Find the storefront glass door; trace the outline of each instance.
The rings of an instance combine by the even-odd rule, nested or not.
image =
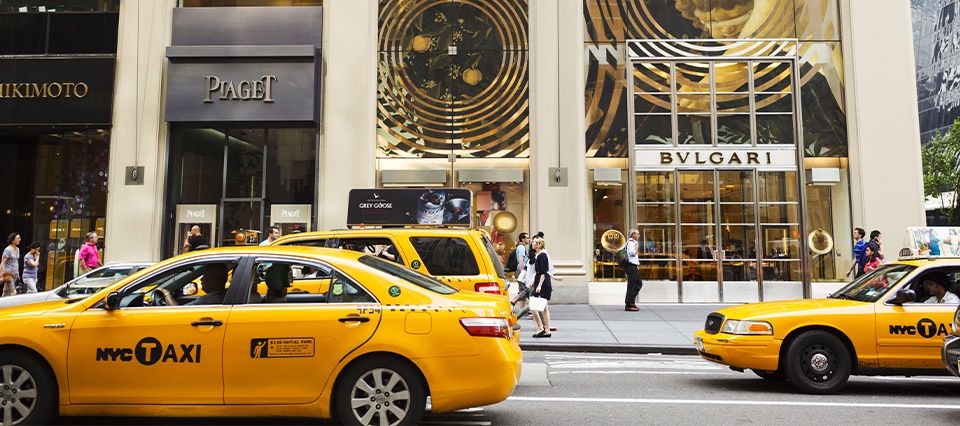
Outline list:
[[[168,184],[171,199],[164,251],[170,255],[181,253],[185,233],[193,224],[205,229],[214,229],[215,235],[207,235],[212,246],[249,245],[258,244],[271,224],[280,223],[282,218],[272,217],[272,211],[296,212],[296,219],[286,218],[283,228],[288,231],[314,229],[314,208],[316,204],[317,130],[309,128],[203,128],[173,127]],[[178,209],[189,211],[193,215],[177,218]],[[212,206],[213,212],[207,212],[207,206]]]
[[[641,277],[645,280],[674,282],[678,284],[681,300],[744,302],[763,300],[765,292],[773,295],[790,293],[801,281],[800,233],[797,171],[719,170],[679,170],[667,172],[637,172],[639,228],[641,235]]]

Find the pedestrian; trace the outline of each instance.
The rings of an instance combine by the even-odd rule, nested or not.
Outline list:
[[[528,288],[524,275],[527,263],[527,249],[526,245],[529,241],[528,233],[523,232],[519,234],[517,245],[508,257],[507,266],[511,268],[518,285],[518,291],[511,303],[515,305],[520,304],[520,309],[524,306],[528,296]]]
[[[19,245],[21,241],[21,237],[19,233],[15,232],[8,235],[8,245],[3,251],[0,260],[0,265],[2,265],[2,273],[10,273],[12,281],[10,288],[12,293],[8,294],[7,286],[5,281],[3,293],[4,296],[16,294],[16,284],[20,278],[19,264],[20,254]]]
[[[210,248],[210,244],[206,237],[202,235],[200,227],[197,225],[193,225],[188,235],[183,244],[183,248],[185,252],[200,250]]]
[[[79,252],[79,260],[82,273],[87,273],[101,266],[102,266],[97,248],[98,236],[95,232],[89,232],[86,236],[85,241]]]
[[[26,293],[37,293],[37,286],[38,274],[40,259],[40,243],[34,242],[29,247],[29,251],[24,258],[24,264],[22,280],[24,284]]]
[[[854,279],[858,278],[863,275],[864,255],[866,244],[864,238],[866,235],[866,231],[862,228],[858,227],[853,230],[853,235],[855,242],[853,249],[852,263],[846,275],[846,276],[850,276],[852,272],[854,275]]]
[[[521,232],[518,237],[517,245],[508,257],[507,263],[509,271],[514,273],[514,278],[520,282],[519,276],[527,262],[527,244],[529,244],[529,237],[527,233]]]
[[[875,242],[871,242],[866,244],[865,250],[864,261],[863,273],[865,274],[870,272],[878,268],[881,264],[881,260],[878,253],[880,252],[879,246]]]
[[[552,294],[552,286],[550,272],[550,263],[548,254],[545,251],[545,242],[543,238],[536,236],[533,240],[533,252],[532,256],[535,256],[534,267],[535,274],[533,290],[534,297],[540,297],[549,301]],[[551,337],[550,324],[549,306],[545,306],[541,314],[543,318],[541,319],[540,315],[534,315],[534,319],[537,324],[538,332],[532,336],[535,338],[546,338]]]
[[[884,255],[882,245],[881,236],[881,232],[878,230],[872,230],[870,234],[870,241],[876,244],[877,248],[876,255],[880,259],[881,263],[884,261]]]
[[[626,261],[623,266],[627,276],[627,288],[625,300],[625,311],[635,312],[640,310],[636,304],[637,298],[642,287],[642,282],[639,276],[639,256],[638,252],[639,244],[639,230],[633,229],[626,244]]]
[[[270,226],[269,229],[267,238],[262,241],[258,246],[269,246],[277,239],[281,236],[281,231],[279,227],[275,226]]]

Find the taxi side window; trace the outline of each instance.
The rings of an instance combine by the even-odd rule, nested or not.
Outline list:
[[[436,276],[458,276],[479,275],[479,269],[474,253],[465,239],[457,237],[410,237],[411,243],[431,275]]]
[[[369,303],[375,301],[367,292],[344,277],[339,273],[315,264],[284,261],[265,260],[254,263],[253,280],[247,304],[268,303],[272,304],[283,303]]]
[[[348,278],[338,272],[334,272],[332,279],[328,299],[329,303],[376,303],[376,301],[368,292]]]
[[[388,238],[341,238],[339,241],[339,248],[347,250],[355,251],[389,260],[400,264],[404,263],[402,258],[395,244]]]
[[[311,247],[326,248],[336,248],[336,240],[332,239],[315,239],[294,241],[289,243],[288,245],[297,246]]]
[[[172,268],[155,275],[145,278],[122,291],[120,307],[168,306],[162,299],[161,289],[169,292],[179,305],[187,305],[202,299],[204,304],[221,304],[232,273],[238,267],[236,262],[229,261],[225,262],[215,262],[193,263]]]

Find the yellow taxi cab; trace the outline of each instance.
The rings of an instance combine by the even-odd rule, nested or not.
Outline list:
[[[950,329],[957,303],[952,302],[960,291],[960,259],[932,258],[891,262],[861,277],[824,299],[816,299],[758,303],[727,308],[708,314],[704,329],[694,335],[695,346],[704,359],[729,366],[738,371],[750,369],[763,378],[771,380],[788,380],[797,389],[805,393],[824,394],[837,392],[845,385],[850,375],[948,375],[941,358],[941,347]]]
[[[0,406],[5,424],[34,424],[48,422],[53,415],[86,416],[335,417],[344,424],[416,424],[424,412],[427,395],[431,397],[433,413],[502,402],[513,390],[520,378],[521,354],[509,303],[503,297],[460,291],[434,279],[385,260],[353,251],[291,247],[235,247],[194,252],[170,259],[128,277],[84,299],[25,305],[0,310],[0,375],[5,385],[0,392]],[[287,292],[301,281],[326,280],[323,291]],[[188,296],[182,290],[199,278],[204,296]]]
[[[288,245],[337,248],[358,251],[390,260],[433,277],[462,290],[493,294],[507,295],[506,275],[501,260],[489,238],[478,230],[435,228],[380,228],[376,229],[352,229],[308,232],[287,235],[274,241],[272,245]]]

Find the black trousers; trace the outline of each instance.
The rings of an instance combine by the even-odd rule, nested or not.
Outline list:
[[[637,265],[630,264],[628,263],[625,269],[627,277],[627,288],[625,300],[625,306],[632,306],[636,305],[636,301],[643,284],[639,276]]]

